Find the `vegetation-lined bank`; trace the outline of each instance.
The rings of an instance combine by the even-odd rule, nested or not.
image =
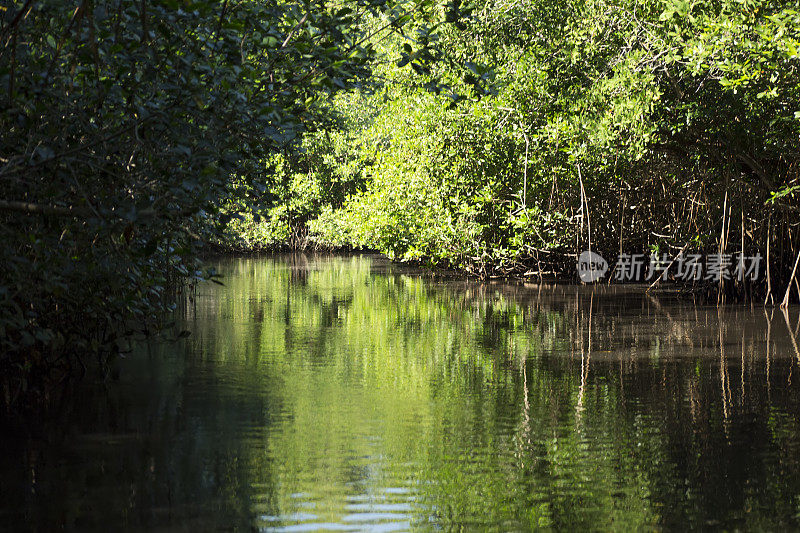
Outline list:
[[[612,259],[617,253],[740,252],[769,256],[770,272],[756,288],[732,282],[723,289],[738,296],[773,290],[781,300],[799,252],[800,18],[798,1],[756,0],[493,0],[483,3],[424,0],[283,1],[175,0],[15,0],[0,9],[0,363],[4,403],[27,396],[47,397],[47,389],[31,385],[83,371],[89,359],[119,352],[131,337],[162,328],[179,292],[213,275],[196,258],[206,243],[241,249],[316,246],[371,247],[394,258],[456,268],[482,277],[550,271],[573,274],[574,254],[589,247]]]
[[[342,127],[306,138],[305,155],[290,167],[292,187],[314,191],[292,197],[303,207],[289,213],[284,202],[271,212],[285,214],[278,225],[296,233],[309,230],[312,243],[372,247],[394,258],[455,267],[482,276],[556,271],[574,277],[575,254],[590,247],[611,260],[620,253],[667,254],[672,259],[682,250],[689,253],[769,256],[771,301],[782,300],[800,245],[798,191],[800,187],[800,16],[797,3],[740,0],[695,2],[644,0],[497,2],[480,5],[459,26],[441,35],[448,60],[436,62],[423,81],[399,67],[415,57],[410,49],[397,62],[378,64],[375,91],[338,98],[333,106],[344,118]],[[332,182],[359,193],[324,198]],[[756,292],[763,300],[769,287],[763,263]],[[752,288],[731,283],[725,290],[738,295],[752,294]],[[399,43],[391,43],[381,54],[389,59]]]

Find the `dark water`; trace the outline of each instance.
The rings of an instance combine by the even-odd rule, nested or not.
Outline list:
[[[47,531],[58,529],[261,530],[265,531],[456,529],[478,530],[581,529],[794,529],[800,525],[800,355],[797,348],[798,312],[700,306],[665,296],[651,297],[632,289],[523,286],[444,280],[399,269],[376,257],[296,257],[228,260],[220,263],[226,286],[204,285],[183,317],[194,335],[177,343],[146,346],[121,362],[119,380],[106,386],[85,384],[56,422],[4,434],[0,451],[0,528]]]

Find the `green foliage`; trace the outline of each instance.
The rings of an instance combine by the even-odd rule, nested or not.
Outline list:
[[[123,0],[15,1],[0,13],[0,244],[4,259],[0,265],[0,366],[23,376],[35,365],[47,374],[56,360],[66,372],[76,361],[61,354],[112,353],[135,331],[151,332],[171,309],[174,292],[207,276],[196,259],[199,245],[210,242],[228,248],[347,246],[374,248],[398,259],[457,267],[481,276],[573,268],[571,255],[590,245],[609,257],[618,252],[677,251],[692,242],[707,252],[730,242],[750,255],[773,243],[775,283],[785,283],[796,251],[800,118],[800,12],[797,0],[567,0],[492,0],[484,6],[427,0],[361,0],[318,5],[302,1]],[[741,240],[728,238],[739,213]]]
[[[423,84],[383,67],[385,103],[355,149],[370,180],[364,192],[351,197],[344,209],[328,211],[311,226],[318,240],[372,247],[397,258],[445,263],[483,275],[541,268],[541,251],[575,253],[591,245],[612,258],[622,246],[631,253],[657,249],[674,252],[693,241],[704,251],[717,251],[721,229],[743,217],[743,253],[765,252],[767,240],[796,241],[792,224],[799,210],[791,200],[798,183],[800,118],[800,22],[797,2],[736,0],[687,2],[667,0],[531,1],[513,4],[497,0],[462,23],[462,30],[443,31],[441,49],[448,51],[447,59],[436,63]],[[773,269],[784,282],[793,253],[782,253]],[[489,89],[472,90],[477,75]],[[769,230],[770,219],[783,221],[776,231]],[[444,80],[448,91],[435,86]]]
[[[364,117],[344,112],[328,111],[327,116],[340,124],[340,129],[332,131],[326,129],[306,133],[292,149],[272,157],[267,165],[266,183],[249,184],[244,180],[233,181],[231,193],[222,208],[231,218],[219,235],[213,236],[213,242],[220,247],[247,250],[272,249],[284,247],[302,248],[309,244],[306,231],[308,223],[322,214],[323,210],[341,206],[344,199],[362,189],[364,180],[353,146],[357,136],[352,132],[364,122]],[[334,100],[344,107],[354,99],[354,94],[336,95]]]
[[[6,402],[25,394],[27,378],[15,382],[17,376],[62,374],[83,363],[84,355],[114,353],[134,331],[150,332],[172,307],[172,293],[205,276],[196,260],[198,243],[218,239],[229,221],[243,213],[255,223],[262,209],[274,208],[270,238],[284,240],[289,233],[278,233],[278,222],[310,217],[333,190],[325,189],[330,180],[307,183],[293,171],[274,176],[278,156],[293,153],[301,132],[316,130],[326,115],[323,103],[329,96],[364,80],[374,50],[369,38],[412,26],[423,28],[431,2],[372,0],[318,5],[304,1],[130,0],[32,1],[14,0],[0,10],[0,254],[0,370],[8,379]]]
[[[524,179],[523,163],[518,159],[520,132],[497,130],[497,124],[504,120],[507,113],[479,102],[466,111],[442,105],[442,98],[425,91],[411,89],[392,100],[370,127],[361,134],[360,154],[372,176],[369,189],[353,198],[337,213],[331,211],[311,226],[318,239],[332,243],[349,242],[358,246],[378,249],[394,258],[406,260],[424,260],[468,269],[479,268],[488,263],[507,265],[532,246],[545,248],[558,241],[559,216],[522,206]],[[535,195],[539,187],[533,181],[528,184],[528,194]]]

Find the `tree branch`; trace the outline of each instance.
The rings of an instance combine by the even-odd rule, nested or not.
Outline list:
[[[48,216],[85,216],[89,215],[89,211],[85,209],[73,207],[56,206],[33,203],[28,202],[0,200],[0,210],[24,212],[31,214],[38,214]]]

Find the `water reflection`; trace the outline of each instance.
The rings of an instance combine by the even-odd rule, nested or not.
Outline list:
[[[380,258],[291,256],[265,259],[233,259],[220,263],[226,286],[204,286],[182,316],[195,334],[180,343],[148,346],[122,362],[120,382],[83,388],[56,424],[10,430],[2,441],[2,525],[48,531],[61,526],[88,529],[162,527],[170,529],[258,528],[266,531],[533,528],[641,529],[686,527],[769,528],[796,527],[800,501],[798,410],[798,314],[754,308],[719,308],[619,288],[470,283],[392,267]]]

